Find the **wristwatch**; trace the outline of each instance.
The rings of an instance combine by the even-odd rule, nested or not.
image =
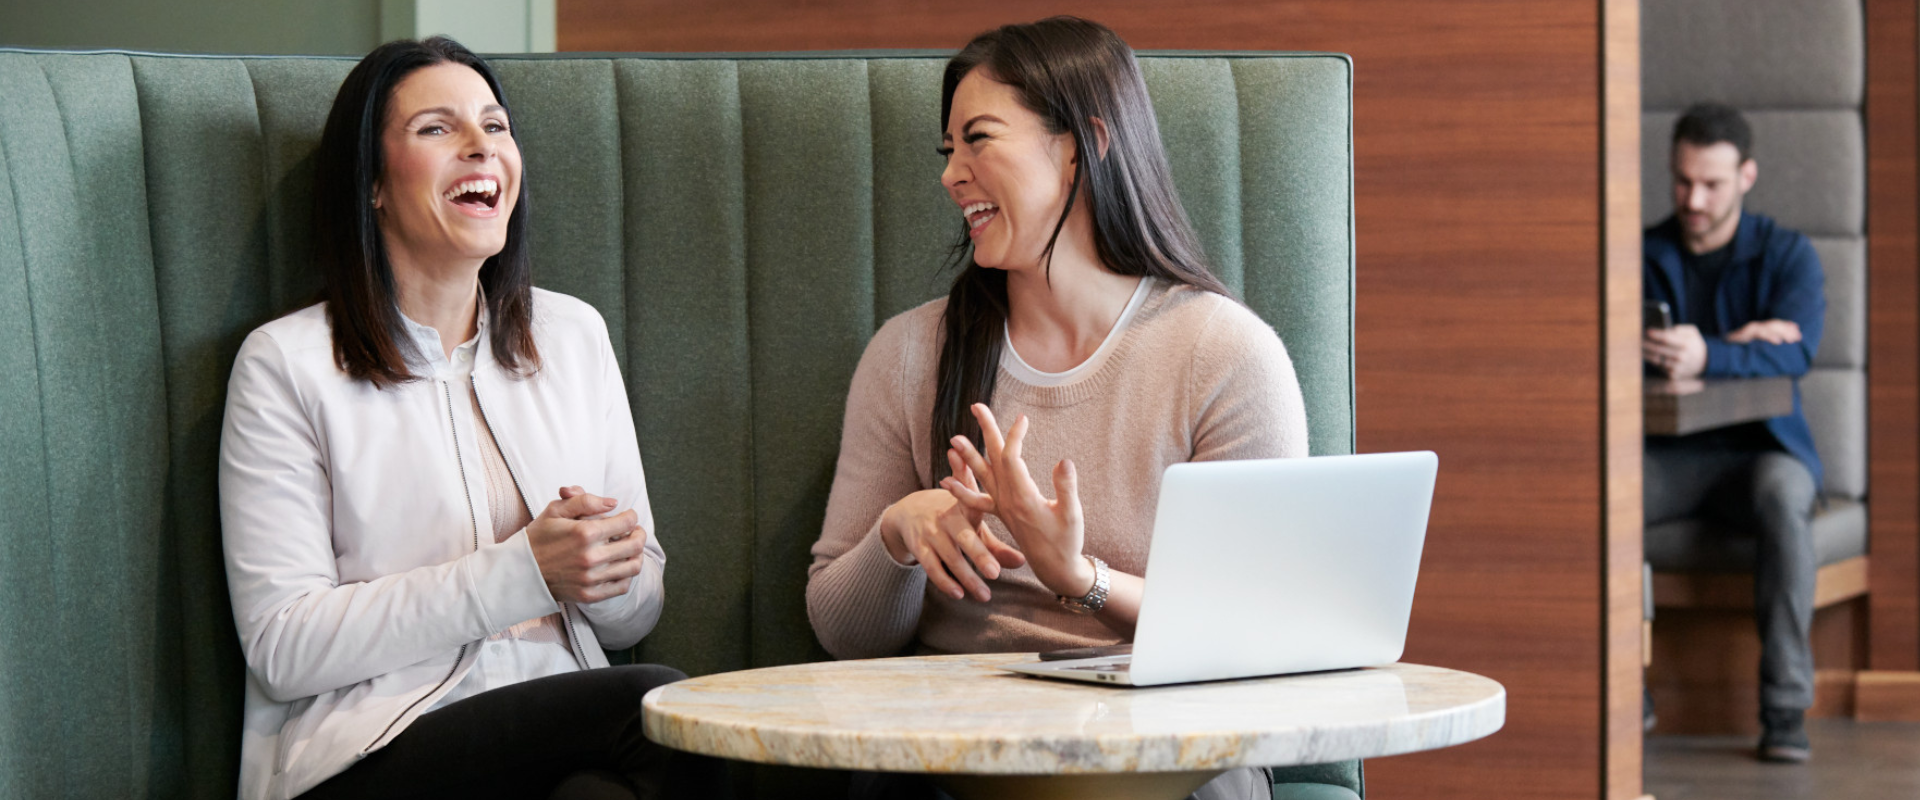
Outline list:
[[[1057,596],[1060,603],[1068,609],[1081,614],[1094,614],[1104,607],[1110,588],[1110,571],[1106,562],[1096,556],[1085,555],[1096,571],[1093,585],[1086,595],[1077,598],[1061,595]]]

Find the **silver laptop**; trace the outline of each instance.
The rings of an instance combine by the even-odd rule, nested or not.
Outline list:
[[[1403,650],[1438,462],[1434,452],[1417,452],[1306,458],[1186,463],[1170,466],[1163,475],[1136,637],[1129,654],[1013,665],[1005,668],[1027,675],[1132,686],[1147,686],[1371,666],[1395,662]]]

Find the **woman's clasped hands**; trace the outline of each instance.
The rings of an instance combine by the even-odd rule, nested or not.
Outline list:
[[[948,457],[953,474],[941,481],[941,488],[916,492],[888,509],[881,521],[882,538],[897,561],[920,564],[937,590],[957,599],[969,596],[984,602],[992,597],[986,581],[998,578],[1002,569],[1031,564],[1035,577],[1054,593],[1076,598],[1089,592],[1095,580],[1093,567],[1083,555],[1084,521],[1077,490],[1077,474],[1071,460],[1060,461],[1053,470],[1054,500],[1043,496],[1021,457],[1029,420],[1022,414],[1003,438],[993,413],[982,403],[970,407],[981,427],[986,452],[978,451],[966,437],[954,437]],[[1017,548],[999,541],[983,523],[988,514],[999,519],[1016,541]]]
[[[578,486],[561,488],[560,499],[549,503],[525,530],[534,555],[552,597],[559,602],[592,603],[624,595],[629,591],[632,578],[640,573],[644,565],[643,552],[647,532],[638,526],[638,514],[632,509],[611,517],[601,517],[618,506],[614,499],[589,494]]]

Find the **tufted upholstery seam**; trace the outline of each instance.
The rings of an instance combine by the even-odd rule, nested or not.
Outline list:
[[[45,517],[50,523],[54,517],[51,499],[55,496],[53,481],[54,452],[50,436],[51,423],[47,413],[48,403],[46,377],[48,368],[41,342],[42,321],[41,310],[35,300],[34,271],[27,240],[29,228],[24,215],[25,206],[17,188],[19,170],[9,168],[14,184],[14,204],[19,227],[25,300],[29,310],[31,335],[35,356],[35,371],[41,439],[42,493],[46,506]],[[52,606],[57,609],[66,609],[60,571],[55,565],[49,565],[49,586],[53,595]],[[44,60],[33,59],[49,97],[54,95]],[[59,110],[56,102],[56,109],[61,121],[64,136],[66,123],[64,111]],[[58,758],[61,762],[70,764],[69,752],[63,750]],[[41,535],[52,536],[52,530],[44,530]],[[71,152],[68,148],[68,165],[71,170]]]

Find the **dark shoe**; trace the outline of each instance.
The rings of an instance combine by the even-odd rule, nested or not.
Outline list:
[[[1810,760],[1810,743],[1805,730],[1803,709],[1763,709],[1761,713],[1763,732],[1758,749],[1757,756],[1761,761],[1783,763],[1802,763]]]
[[[1650,689],[1643,689],[1643,714],[1642,718],[1643,734],[1651,734],[1657,725],[1658,718],[1654,708],[1654,704]]]

